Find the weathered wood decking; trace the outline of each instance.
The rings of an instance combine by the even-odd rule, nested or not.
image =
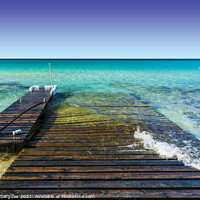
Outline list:
[[[60,113],[50,115],[46,114],[45,121],[42,128],[36,133],[34,137],[19,154],[17,158],[7,171],[0,182],[0,194],[5,197],[7,195],[28,198],[56,197],[63,198],[95,198],[100,199],[122,198],[138,199],[159,198],[176,198],[185,199],[200,198],[200,171],[193,168],[184,166],[183,163],[174,158],[166,160],[154,152],[149,150],[145,150],[140,140],[134,138],[135,126],[141,123],[144,124],[143,129],[146,129],[159,132],[164,134],[171,133],[187,137],[190,135],[183,131],[177,126],[147,106],[128,106],[124,105],[119,109],[125,110],[126,115],[117,115],[113,109],[110,113],[104,107],[96,105],[92,108],[100,113],[109,115],[110,117],[97,114],[91,110],[80,107],[70,106]],[[127,113],[135,113],[134,120]],[[128,121],[131,125],[125,124],[124,121]]]
[[[40,89],[38,90],[34,90],[31,92],[26,93],[23,97],[15,102],[2,112],[0,114],[0,152],[17,153],[21,150],[24,145],[30,138],[39,127],[40,123],[39,122],[41,121],[39,117],[42,116],[43,111],[46,104],[49,100],[51,96],[49,90]],[[22,129],[22,134],[17,135],[13,135],[13,131],[18,130],[18,129]]]

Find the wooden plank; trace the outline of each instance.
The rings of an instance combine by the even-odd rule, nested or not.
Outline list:
[[[16,162],[18,160],[31,161],[35,160],[39,161],[44,160],[42,161],[59,160],[63,161],[66,160],[138,160],[142,159],[149,160],[161,160],[165,159],[157,155],[150,155],[152,154],[146,155],[138,154],[136,155],[122,155],[124,156],[118,155],[82,155],[76,155],[70,156],[72,155],[64,156],[27,156],[19,156],[16,158]],[[167,160],[176,160],[176,158],[171,158]]]
[[[0,145],[7,144],[7,143],[14,144],[18,144],[19,143],[20,144],[24,142],[24,140],[23,139],[19,139],[15,140],[17,139],[10,140],[6,139],[8,140],[0,140]]]
[[[144,154],[148,155],[150,154],[154,154],[154,152],[152,151],[147,151],[140,149],[142,150],[131,150],[117,151],[113,152],[109,151],[77,151],[78,150],[74,151],[39,151],[35,150],[31,151],[26,151],[20,152],[19,156],[20,155],[39,156],[46,156],[44,155],[52,156],[59,155],[63,156],[72,155],[123,155],[131,155]]]
[[[115,143],[117,142],[109,143],[86,143],[88,142],[82,143],[63,143],[65,142],[59,143],[45,143],[39,142],[37,143],[29,143],[29,144],[25,146],[29,148],[34,148],[38,147],[47,148],[47,147],[52,148],[57,148],[55,147],[64,148],[79,148],[94,147],[99,149],[102,148],[106,147],[106,148],[110,147],[114,148],[129,149],[134,149],[130,147],[129,146],[130,143],[119,143],[121,142]],[[139,144],[135,144],[135,146],[139,146]],[[140,146],[141,147],[142,147],[141,143]],[[133,144],[134,146],[134,143]]]
[[[143,146],[141,145],[139,146],[135,146],[131,148],[129,148],[122,146],[114,146],[110,147],[112,146],[101,147],[95,146],[89,147],[91,146],[81,147],[73,146],[69,147],[65,146],[59,146],[41,147],[33,147],[29,146],[26,148],[24,148],[22,152],[34,152],[35,150],[38,151],[64,151],[62,152],[67,151],[114,151],[112,152],[119,151],[140,150],[142,149],[143,151]]]
[[[91,105],[85,105],[83,106],[90,107],[149,107],[149,105],[147,104],[137,104],[129,105],[125,104],[115,105],[93,105],[89,104]]]
[[[183,166],[183,163],[176,160],[129,160],[131,161],[123,160],[108,160],[100,161],[96,160],[80,161],[70,161],[72,160],[66,161],[23,161],[18,161],[20,160],[16,161],[11,165],[12,167],[17,166],[121,166],[119,165],[124,166]]]
[[[67,134],[66,135],[58,136],[55,132],[54,135],[48,136],[44,134],[43,136],[35,134],[35,136],[32,141],[37,140],[62,140],[77,141],[81,142],[85,139],[93,141],[93,140],[97,140],[102,142],[108,140],[112,140],[129,139],[131,141],[137,139],[134,139],[133,134],[117,135],[95,135],[97,136],[89,135],[90,136],[84,134],[76,136],[72,136]]]
[[[60,180],[56,181],[52,180],[51,181],[47,181],[43,180],[45,181],[9,181],[9,185],[6,181],[0,181],[0,189],[73,189],[89,189],[87,188],[94,189],[175,189],[173,188],[180,189],[200,189],[200,180],[114,180],[105,181],[99,180],[92,180],[64,181]]]
[[[133,133],[124,132],[126,133],[112,132],[108,133],[104,132],[100,132],[98,133],[84,133],[84,136],[88,135],[89,136],[105,136],[103,135],[108,136],[121,136],[128,135],[132,134],[133,136]],[[56,132],[58,133],[53,132],[53,133],[40,134],[36,134],[36,136],[40,136],[40,137],[45,135],[46,136],[50,137],[53,136],[53,137],[58,136],[66,136],[64,135],[71,136],[79,136],[83,134],[83,133],[60,133]]]
[[[5,198],[29,198],[34,199],[32,198],[39,199],[37,198],[44,199],[50,198],[52,199],[59,198],[72,199],[70,198],[79,199],[113,199],[117,198],[122,199],[154,199],[161,198],[159,199],[167,198],[186,199],[184,198],[191,199],[195,199],[193,198],[199,199],[200,197],[200,193],[199,189],[156,189],[139,189],[141,190],[135,189],[128,190],[124,189],[122,190],[116,189],[118,190],[98,189],[91,190],[87,189],[77,189],[79,190],[61,189],[57,190],[53,189],[43,189],[31,190],[32,189],[25,190],[21,190],[13,189],[11,190],[1,190],[1,192],[0,197]]]
[[[1,119],[3,117],[4,118],[8,118],[6,117],[12,118],[18,116],[18,114],[13,114],[15,113],[6,114],[4,111],[1,113],[0,114]],[[40,115],[37,113],[33,114],[29,114],[26,113],[22,114],[22,117],[37,117]]]
[[[71,173],[65,172],[67,173],[33,173],[29,172],[31,173],[11,173],[13,174],[8,173],[3,176],[2,180],[22,180],[20,181],[29,180],[50,180],[48,181],[55,180],[164,180],[162,179],[169,180],[200,180],[200,172],[141,172],[143,173],[137,172],[117,172],[114,174],[111,172],[107,172],[101,173],[103,172],[95,173],[96,172],[91,173],[83,172]]]
[[[55,128],[51,128],[43,129],[39,132],[37,133],[41,134],[56,133],[63,133],[67,134],[72,133],[78,133],[76,134],[81,133],[83,134],[88,133],[121,133],[119,134],[128,133],[132,133],[133,135],[134,131],[125,130],[119,129],[105,129],[107,128],[99,129],[89,129],[89,128],[84,130],[80,130],[80,126],[79,129],[76,129],[76,127],[70,129],[69,127],[57,128],[53,127]]]
[[[111,145],[109,146],[116,145],[130,146],[136,142],[136,140],[129,138],[119,138],[117,139],[108,137],[107,139],[105,138],[100,137],[92,138],[75,138],[73,139],[69,137],[55,137],[53,138],[48,137],[44,138],[36,138],[32,139],[29,145],[33,146],[48,145],[53,145],[55,142],[55,146],[60,144],[61,145],[78,145],[82,146],[87,144],[90,146],[94,145],[95,146],[106,146]],[[137,142],[139,146],[140,145],[139,140]]]
[[[48,173],[46,172],[53,173],[57,173],[82,172],[86,173],[87,172],[93,172],[91,173],[100,172],[110,172],[114,173],[119,172],[145,172],[143,173],[152,172],[199,172],[199,170],[190,167],[182,166],[141,166],[114,166],[106,166],[100,165],[102,166],[97,165],[91,166],[69,166],[71,165],[65,166],[31,166],[31,168],[26,166],[13,166],[12,164],[12,166],[8,168],[7,173],[28,173],[32,172],[37,173]]]
[[[0,136],[0,140],[19,140],[17,139],[21,140],[25,140],[23,139],[27,136],[25,135],[20,135],[12,136],[14,135],[10,136],[12,135],[6,135],[4,136]]]

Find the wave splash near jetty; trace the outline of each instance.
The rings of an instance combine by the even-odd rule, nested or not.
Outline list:
[[[163,157],[169,159],[167,158],[172,158],[177,157],[178,160],[183,162],[185,166],[190,166],[192,167],[200,170],[200,156],[197,148],[192,144],[190,143],[193,141],[182,141],[186,144],[185,145],[184,147],[179,147],[172,143],[169,143],[161,141],[157,141],[153,134],[145,131],[140,131],[140,129],[141,128],[137,127],[137,131],[134,133],[134,137],[138,139],[141,139],[144,146],[144,148],[153,150],[159,154]]]

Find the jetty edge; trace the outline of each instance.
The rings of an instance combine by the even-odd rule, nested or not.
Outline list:
[[[43,120],[43,115],[48,104],[52,99],[54,94],[56,94],[57,86],[45,86],[43,89],[38,86],[31,86],[28,93],[27,93],[16,101],[3,111],[0,114],[0,153],[12,153],[17,154],[31,138],[34,134],[39,128],[41,123]]]

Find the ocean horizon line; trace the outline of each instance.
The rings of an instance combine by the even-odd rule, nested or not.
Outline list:
[[[200,58],[0,58],[0,60],[200,60]]]

